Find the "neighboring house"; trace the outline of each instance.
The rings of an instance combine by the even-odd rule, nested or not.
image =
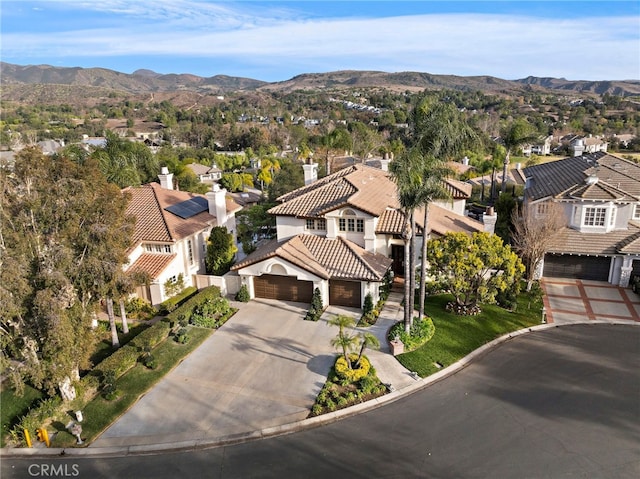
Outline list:
[[[542,143],[527,145],[522,148],[523,155],[528,156],[533,154],[541,156],[546,155],[550,155],[551,151],[551,147],[553,139],[552,134],[546,137]]]
[[[386,171],[357,163],[318,180],[314,176],[308,184],[278,198],[281,203],[268,211],[276,217],[277,237],[233,266],[249,290],[251,296],[304,302],[310,302],[313,289],[319,288],[324,303],[360,308],[368,292],[377,301],[382,280],[387,270],[391,267],[396,274],[404,274],[404,243],[402,238],[405,222],[398,202],[396,185]],[[446,184],[452,194],[453,201],[430,205],[429,225],[434,236],[442,235],[449,231],[464,231],[470,233],[484,229],[482,224],[463,215],[466,200],[470,195],[471,186],[451,179]],[[423,212],[417,211],[418,234],[422,234]],[[304,165],[306,176],[317,171],[316,165]]]
[[[222,176],[222,171],[215,164],[211,167],[204,165],[196,163],[192,163],[187,165],[188,168],[195,173],[198,177],[200,182],[205,183],[212,183],[220,180]]]
[[[599,152],[533,166],[524,169],[525,182],[525,200],[531,204],[542,218],[549,202],[561,203],[567,219],[568,225],[560,231],[546,255],[540,271],[547,277],[563,277],[592,280],[600,280],[626,287],[632,274],[640,275],[640,165],[603,152]]]
[[[606,141],[598,137],[588,136],[590,137],[580,137],[576,138],[569,143],[569,149],[573,156],[580,156],[585,154],[603,152],[607,152],[608,144]]]
[[[202,195],[174,190],[172,174],[165,167],[159,177],[160,183],[147,184],[140,187],[130,187],[123,190],[131,196],[126,213],[135,216],[136,221],[132,247],[129,252],[129,263],[125,266],[125,270],[146,272],[151,280],[150,285],[138,287],[136,295],[147,300],[154,305],[158,305],[168,298],[164,287],[167,281],[176,282],[181,274],[186,286],[196,285],[194,275],[205,273],[206,245],[212,226],[225,226],[230,232],[235,234],[235,214],[240,208],[233,200],[227,197],[226,190],[214,185],[212,191]]]
[[[51,140],[45,140],[37,142],[37,146],[40,148],[44,155],[53,155],[65,146],[64,140],[57,141],[49,139]]]

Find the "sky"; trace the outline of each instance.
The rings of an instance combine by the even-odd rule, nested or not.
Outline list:
[[[531,76],[565,78],[571,80],[640,80],[640,2],[636,0],[590,1],[326,1],[102,0],[1,0],[0,5],[0,57],[2,61],[22,65],[46,64],[63,67],[103,67],[126,73],[145,68],[160,73],[188,73],[208,77],[218,74],[251,78],[270,82],[287,80],[299,74],[344,70],[409,71],[466,76],[485,75],[512,80]]]

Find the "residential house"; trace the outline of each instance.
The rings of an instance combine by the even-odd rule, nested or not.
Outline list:
[[[354,164],[321,179],[316,178],[317,165],[304,165],[306,185],[278,198],[281,203],[268,211],[276,217],[277,238],[266,244],[233,266],[249,290],[251,297],[257,297],[309,302],[314,289],[318,287],[324,303],[360,308],[368,292],[376,302],[385,272],[390,268],[397,274],[404,275],[404,242],[402,236],[405,224],[398,200],[396,186],[387,171],[361,164]],[[451,202],[434,203],[430,205],[429,218],[431,234],[437,236],[453,231],[475,232],[483,229],[484,225],[464,215],[465,203],[470,194],[471,186],[451,179],[445,183],[453,198]],[[418,234],[422,234],[423,212],[417,211]]]
[[[198,176],[200,182],[205,183],[212,183],[217,181],[221,179],[222,175],[222,170],[218,168],[215,164],[211,167],[204,165],[196,163],[191,163],[186,166]]]
[[[573,156],[580,156],[584,154],[603,152],[607,152],[608,144],[606,141],[601,138],[589,135],[588,137],[577,137],[569,143],[569,149]]]
[[[130,187],[122,190],[131,196],[126,213],[135,216],[136,221],[132,247],[129,252],[129,262],[125,267],[126,271],[146,272],[150,278],[150,285],[137,288],[136,295],[157,306],[169,297],[165,288],[168,283],[176,283],[181,276],[185,287],[196,285],[194,275],[205,273],[206,245],[212,226],[224,226],[235,235],[235,212],[241,208],[215,183],[212,190],[204,195],[173,190],[173,176],[165,166],[159,176],[160,184],[156,183],[147,184],[140,187]]]
[[[540,272],[547,277],[563,277],[592,280],[599,280],[626,287],[632,274],[640,275],[640,165],[604,152],[578,156],[525,168],[523,172],[526,179],[525,188],[525,201],[532,205],[542,220],[550,202],[561,204],[567,219],[567,226],[560,231],[545,256]]]

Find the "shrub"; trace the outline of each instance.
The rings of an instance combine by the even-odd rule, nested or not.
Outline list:
[[[157,361],[155,357],[150,353],[149,353],[144,356],[143,361],[144,366],[148,368],[149,369],[156,369],[157,365]]]
[[[152,318],[158,311],[148,302],[141,298],[137,297],[133,297],[125,302],[125,310],[128,316],[133,319],[137,319],[146,320]]]
[[[188,329],[183,327],[184,328],[180,328],[176,334],[175,339],[178,343],[182,344],[186,344],[188,341],[189,337],[188,333],[189,333]]]
[[[160,306],[160,313],[165,314],[170,313],[174,311],[181,305],[186,302],[189,298],[193,297],[198,291],[196,287],[191,286],[183,290],[178,294],[164,301]]]
[[[319,288],[315,288],[313,292],[310,308],[305,316],[304,320],[318,321],[324,311],[324,308],[321,295]]]
[[[214,298],[208,298],[203,302],[197,305],[193,310],[191,315],[190,322],[196,326],[213,328],[218,325],[218,321],[230,311],[230,306],[227,300],[221,297],[216,297]]]
[[[353,367],[358,357],[356,353],[350,353],[349,358],[352,365],[350,369],[344,356],[339,356],[335,363],[335,370],[338,377],[346,379],[351,382],[355,382],[360,380],[364,377],[368,375],[371,366],[369,361],[366,356],[362,356],[358,368]]]
[[[241,302],[248,302],[250,299],[250,295],[247,286],[243,284],[235,296],[235,300]]]
[[[170,330],[170,326],[168,323],[160,321],[144,330],[139,334],[129,343],[132,347],[136,347],[140,350],[145,351],[151,350],[168,336]]]
[[[367,293],[364,300],[363,309],[363,316],[371,315],[372,314],[374,309],[373,298],[371,294],[372,293]]]
[[[173,324],[183,321],[190,322],[191,316],[194,309],[200,304],[210,299],[216,298],[221,296],[220,288],[213,285],[202,290],[198,293],[191,297],[172,312],[168,314],[166,319]]]
[[[404,322],[398,322],[389,330],[388,339],[392,340],[397,336],[400,338],[404,345],[405,352],[412,351],[428,342],[432,338],[435,333],[435,326],[431,318],[426,318],[421,321],[415,319],[409,334],[404,331]]]
[[[369,374],[360,379],[359,384],[359,389],[365,394],[369,394],[373,393],[379,382],[375,377]]]
[[[116,351],[97,365],[95,369],[99,371],[104,375],[113,373],[116,378],[118,378],[136,364],[140,354],[137,348],[129,344],[127,344]]]

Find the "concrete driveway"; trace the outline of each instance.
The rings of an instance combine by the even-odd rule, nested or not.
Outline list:
[[[597,281],[577,280],[562,278],[543,278],[542,287],[545,294],[544,303],[546,310],[548,323],[566,324],[591,320],[608,320],[615,321],[626,320],[640,322],[640,297],[630,289],[618,287],[608,283]]]
[[[258,299],[241,305],[237,314],[164,378],[94,442],[92,446],[100,447],[170,443],[208,437],[219,437],[249,432],[306,418],[317,394],[323,385],[335,357],[335,352],[329,342],[338,332],[324,321],[310,322],[302,319],[308,308],[307,304]]]

